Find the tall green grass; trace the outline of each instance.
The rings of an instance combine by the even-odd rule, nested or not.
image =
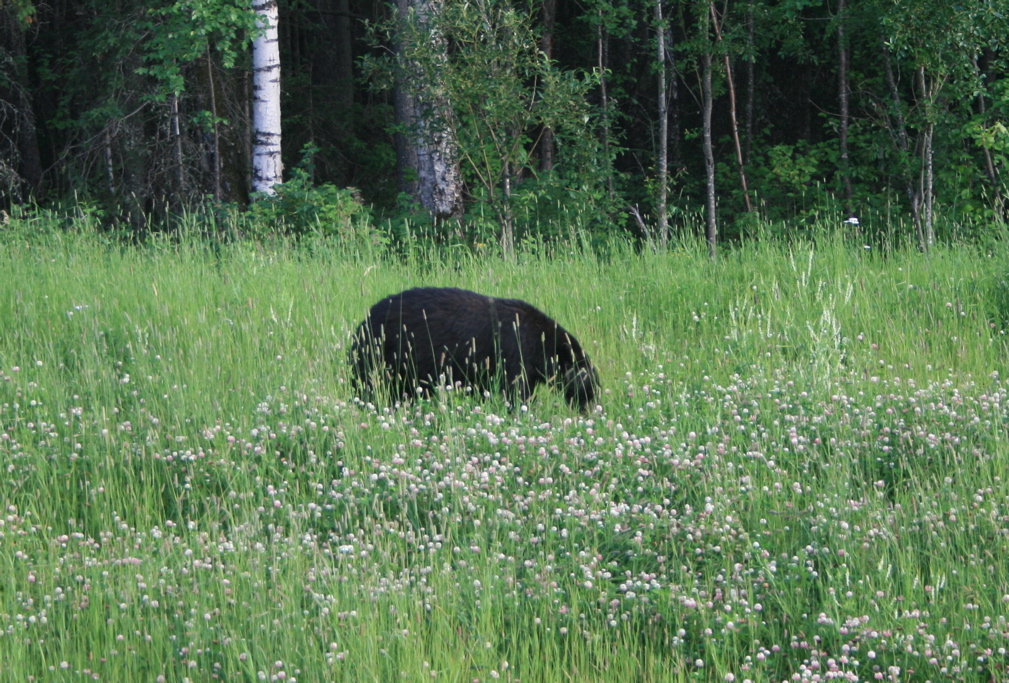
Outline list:
[[[715,262],[690,244],[657,255],[617,242],[595,253],[574,245],[532,245],[513,262],[465,250],[418,248],[395,257],[376,249],[359,252],[321,241],[294,247],[194,239],[125,247],[82,232],[0,235],[0,575],[0,666],[14,680],[495,680],[549,681],[678,680],[1000,680],[1006,669],[1007,537],[1005,336],[1009,253],[967,247],[881,253],[831,238],[792,244],[763,241],[732,249]],[[599,369],[604,392],[589,416],[574,415],[557,393],[542,389],[524,409],[450,395],[396,409],[362,404],[351,395],[346,354],[351,332],[378,298],[416,284],[454,286],[529,300],[577,335]]]

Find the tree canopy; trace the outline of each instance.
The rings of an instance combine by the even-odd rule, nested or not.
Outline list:
[[[983,228],[1003,221],[1003,174],[1009,150],[1005,40],[1009,2],[1000,0],[963,4],[926,0],[539,0],[443,0],[423,28],[443,36],[440,49],[424,51],[424,40],[398,41],[394,5],[370,0],[287,0],[279,3],[285,165],[305,184],[349,189],[378,216],[423,218],[425,212],[404,189],[409,167],[397,163],[397,135],[405,132],[393,101],[410,80],[396,77],[397,44],[410,45],[413,75],[440,104],[425,129],[454,137],[464,208],[444,230],[468,231],[507,226],[517,240],[529,231],[556,229],[558,216],[578,216],[576,227],[594,231],[629,231],[648,238],[660,223],[677,232],[696,225],[706,206],[717,214],[719,235],[732,239],[749,235],[756,217],[789,234],[827,212],[904,218],[923,246],[953,223]],[[210,201],[244,206],[250,199],[250,45],[257,32],[252,6],[247,0],[5,0],[0,6],[0,203],[87,201],[101,207],[109,220],[137,231],[169,223],[176,212]],[[710,135],[704,135],[706,90],[710,90]]]

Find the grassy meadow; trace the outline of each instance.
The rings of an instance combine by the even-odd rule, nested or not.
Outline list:
[[[529,248],[515,264],[466,252],[350,253],[322,242],[289,249],[251,244],[154,243],[135,249],[72,233],[30,238],[0,235],[0,679],[25,681],[680,681],[1001,681],[1009,678],[1009,462],[1006,329],[1009,324],[1009,251],[963,247],[886,253],[827,238],[811,243],[750,242],[710,264],[700,246],[651,255],[615,244],[600,256],[575,247]],[[364,404],[352,396],[346,359],[349,336],[370,305],[387,294],[418,284],[454,286],[529,300],[578,336],[599,370],[604,392],[588,415],[571,412],[557,392],[542,389],[521,409],[450,393],[396,409]]]

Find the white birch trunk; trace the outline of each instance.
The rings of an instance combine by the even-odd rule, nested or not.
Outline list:
[[[709,258],[715,261],[717,254],[717,238],[718,234],[715,174],[715,163],[712,138],[712,118],[713,106],[712,83],[712,56],[710,51],[705,51],[702,57],[702,129],[703,149],[705,161],[707,194],[706,199],[706,238],[709,250]]]
[[[257,15],[257,26],[264,31],[253,40],[252,49],[253,88],[252,99],[252,187],[255,192],[274,194],[274,186],[282,182],[280,90],[280,61],[278,31],[278,0],[253,0],[253,9]]]
[[[441,87],[441,74],[437,72],[426,74],[412,54],[422,50],[431,50],[436,56],[434,63],[447,62],[448,45],[437,27],[436,17],[444,5],[444,0],[397,0],[398,24],[397,46],[400,62],[395,100],[397,122],[405,127],[405,131],[397,136],[397,152],[401,191],[408,193],[438,219],[459,218],[462,214],[462,183],[459,170],[458,149],[451,122],[451,105]],[[424,40],[428,45],[421,47],[418,40]]]

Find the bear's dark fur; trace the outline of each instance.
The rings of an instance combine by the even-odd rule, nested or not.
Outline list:
[[[584,411],[594,401],[598,387],[598,375],[577,340],[552,319],[525,301],[493,298],[456,288],[416,288],[392,295],[374,305],[354,336],[351,352],[355,387],[365,396],[371,396],[376,379],[388,385],[394,399],[409,398],[419,393],[429,395],[437,386],[458,385],[484,391],[502,390],[510,401],[526,401],[539,383],[558,384],[570,405]]]

